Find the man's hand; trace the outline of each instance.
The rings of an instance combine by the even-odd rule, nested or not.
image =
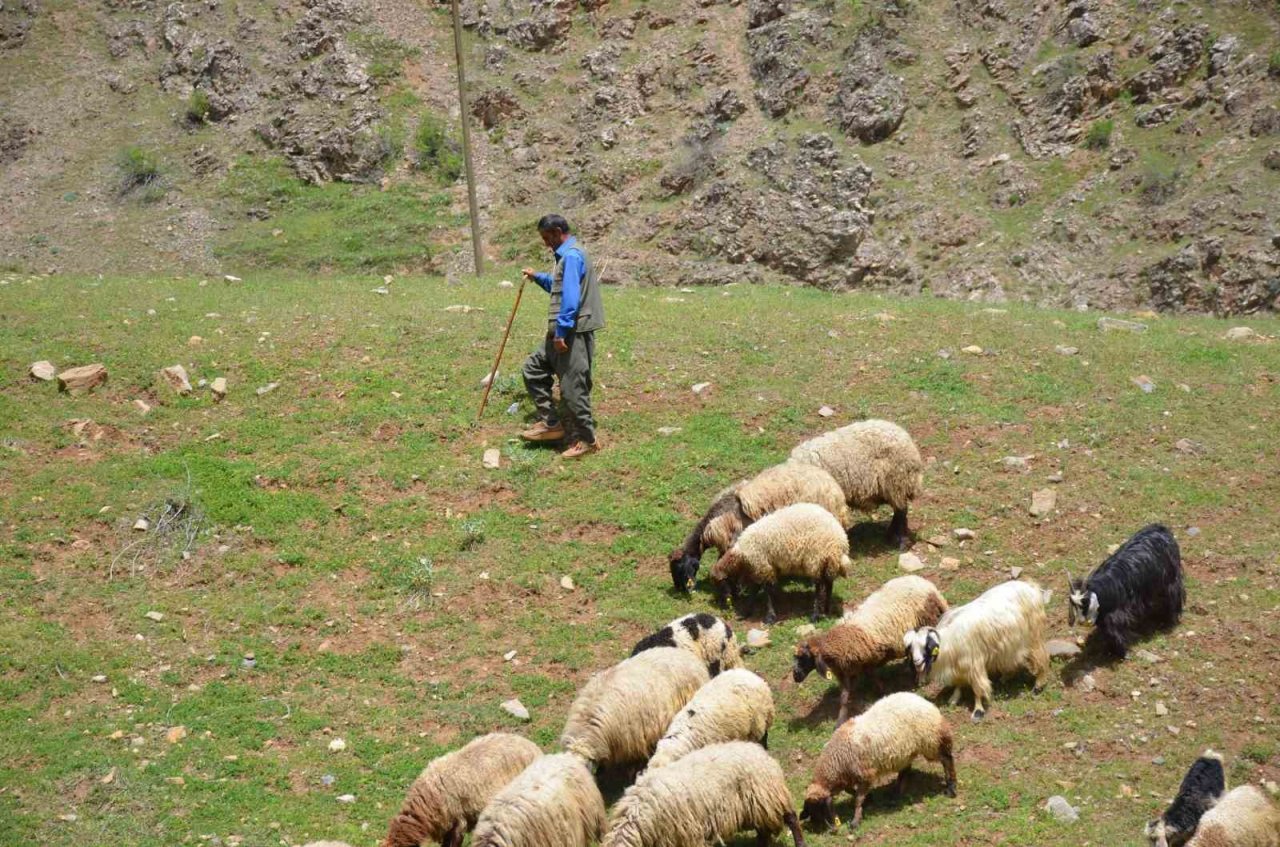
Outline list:
[[[561,353],[569,353],[569,347],[564,338],[558,336],[553,339],[553,346],[556,352]]]
[[[521,273],[523,277],[527,280],[532,280],[536,272],[531,268],[527,267],[522,269]]]

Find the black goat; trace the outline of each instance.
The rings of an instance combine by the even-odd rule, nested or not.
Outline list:
[[[1145,835],[1154,847],[1182,847],[1194,834],[1203,814],[1216,803],[1226,790],[1222,756],[1212,750],[1207,750],[1192,765],[1183,779],[1177,796],[1161,817],[1146,824]]]
[[[1125,657],[1132,639],[1140,632],[1174,625],[1179,621],[1185,598],[1185,592],[1179,547],[1168,528],[1159,524],[1152,524],[1140,530],[1123,544],[1084,580],[1069,578],[1069,621],[1074,626],[1077,616],[1093,625],[1109,651],[1121,659]]]

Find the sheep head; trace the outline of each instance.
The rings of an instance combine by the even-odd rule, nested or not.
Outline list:
[[[811,831],[827,830],[834,829],[838,824],[834,811],[832,792],[818,785],[811,785],[806,792],[804,803],[800,815],[800,819],[808,822]]]
[[[1153,847],[1169,847],[1168,836],[1164,819],[1157,819],[1151,821],[1146,824],[1144,832],[1145,836]]]
[[[696,578],[700,563],[700,557],[687,552],[682,547],[673,551],[669,557],[669,565],[674,587],[677,592],[691,593],[696,583]]]
[[[940,652],[940,638],[937,629],[932,627],[925,627],[906,633],[903,638],[903,643],[909,654],[916,671],[918,684],[923,684]]]
[[[797,645],[795,649],[792,675],[795,682],[800,684],[811,673],[818,668],[819,663],[812,645],[811,641],[804,641]]]

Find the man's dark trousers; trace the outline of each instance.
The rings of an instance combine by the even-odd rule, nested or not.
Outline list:
[[[554,337],[548,334],[542,347],[531,354],[523,366],[523,377],[526,388],[535,405],[538,418],[549,426],[554,426],[560,419],[555,407],[552,391],[554,380],[559,379],[562,397],[568,416],[565,427],[569,442],[580,440],[594,444],[596,437],[590,399],[592,387],[592,368],[594,353],[594,332],[570,332],[563,338],[570,349],[563,354],[554,349]]]

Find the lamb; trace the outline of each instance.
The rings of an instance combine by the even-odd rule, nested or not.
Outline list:
[[[1183,779],[1176,797],[1161,817],[1148,823],[1145,829],[1146,836],[1154,847],[1181,847],[1195,832],[1203,814],[1218,801],[1226,789],[1226,783],[1222,756],[1212,750],[1207,750],[1192,765]]]
[[[790,460],[817,465],[826,469],[839,484],[849,507],[869,513],[885,503],[893,508],[893,515],[888,531],[889,540],[904,550],[910,545],[908,514],[909,505],[922,491],[923,461],[918,448],[905,429],[888,421],[872,419],[849,425],[802,442],[791,451]]]
[[[719,743],[741,740],[759,742],[767,748],[768,733],[775,714],[772,692],[765,681],[751,671],[740,668],[724,672],[703,686],[672,721],[649,762],[649,768],[663,767],[695,750]]]
[[[695,847],[724,842],[741,830],[756,829],[759,846],[765,847],[786,825],[798,847],[805,845],[781,766],[762,748],[750,742],[738,741],[712,745],[695,751],[666,766],[647,770],[615,805],[602,847]]]
[[[813,580],[816,585],[813,620],[830,611],[832,586],[836,577],[848,575],[850,565],[848,537],[839,521],[827,510],[816,504],[801,503],[789,506],[768,515],[744,530],[735,543],[714,565],[711,574],[723,599],[726,580],[733,582],[735,595],[740,581],[765,585],[767,600],[766,624],[776,621],[775,607],[779,580],[786,577],[803,577]]]
[[[787,462],[764,469],[752,479],[743,481],[721,492],[713,502],[712,507],[687,538],[684,545],[672,553],[669,560],[674,586],[677,591],[692,592],[703,551],[708,547],[715,547],[722,555],[746,527],[768,514],[795,503],[808,502],[821,505],[833,514],[846,527],[851,525],[850,514],[844,500],[844,494],[836,480],[822,468],[807,463]]]
[[[1202,816],[1195,834],[1187,843],[1187,847],[1280,847],[1280,812],[1256,786],[1246,785],[1237,787],[1226,794]]]
[[[948,603],[935,585],[923,578],[912,575],[891,579],[850,612],[846,612],[841,622],[823,634],[811,636],[796,646],[792,677],[799,684],[815,669],[828,679],[836,678],[841,686],[840,707],[836,724],[842,724],[848,717],[852,687],[861,675],[889,661],[906,655],[902,634],[922,627],[935,625],[948,609]]]
[[[561,739],[562,749],[580,756],[594,766],[616,766],[642,762],[649,759],[673,719],[710,677],[707,666],[691,652],[673,647],[659,647],[643,651],[592,677],[583,688],[571,706]]]
[[[521,737],[503,733],[492,733],[475,739],[460,749],[433,760],[411,785],[400,811],[391,821],[382,847],[417,847],[428,842],[439,843],[447,847],[461,847],[464,835],[474,827],[481,811],[496,794],[541,754],[537,745]]]
[[[912,762],[918,756],[942,764],[946,778],[945,794],[955,798],[957,789],[951,728],[936,706],[914,693],[900,691],[879,700],[860,716],[839,725],[820,755],[811,784],[807,787],[801,817],[817,827],[839,826],[833,807],[834,796],[845,790],[855,796],[855,808],[852,828],[861,822],[865,799],[879,779],[897,773],[897,786],[900,790]]]
[[[740,667],[742,663],[741,654],[730,625],[719,618],[707,613],[694,613],[675,619],[659,630],[638,642],[633,649],[632,656],[656,647],[676,647],[689,651],[706,663],[709,674],[714,677],[724,670]]]
[[[968,604],[953,608],[943,615],[935,627],[921,628],[905,634],[903,642],[910,652],[919,680],[928,679],[954,689],[950,703],[958,703],[961,686],[970,686],[974,696],[973,721],[981,720],[985,714],[984,704],[991,700],[992,690],[989,675],[1013,672],[1024,666],[1035,676],[1035,691],[1041,690],[1048,681],[1049,657],[1045,641],[1046,620],[1045,607],[1053,595],[1030,583],[1012,580],[993,587]]]
[[[1122,659],[1127,655],[1128,647],[1138,632],[1176,625],[1180,619],[1185,597],[1182,566],[1178,544],[1169,530],[1161,524],[1152,524],[1140,530],[1123,544],[1084,580],[1069,578],[1069,618],[1072,626],[1078,617],[1096,627],[1096,632],[1111,653]]]
[[[585,762],[576,755],[564,753],[539,757],[525,769],[493,798],[480,814],[471,843],[473,847],[586,847],[598,840],[604,830],[606,815],[604,800]]]

